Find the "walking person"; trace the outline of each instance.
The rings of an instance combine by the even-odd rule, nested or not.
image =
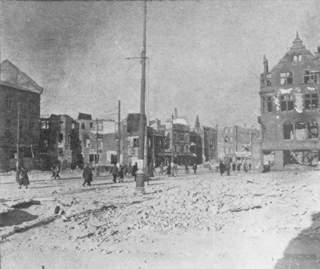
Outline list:
[[[89,186],[91,186],[91,183],[93,179],[93,176],[91,167],[88,165],[90,164],[86,164],[85,168],[83,170],[83,176],[82,174],[84,181],[82,185],[85,186],[87,184]]]
[[[133,175],[135,182],[136,180],[138,168],[137,162],[136,161],[132,168],[132,177]]]
[[[119,182],[124,182],[124,166],[120,164],[119,173]]]
[[[29,184],[30,184],[28,173],[28,171],[24,166],[23,164],[20,164],[18,174],[19,172],[19,187],[20,189],[22,185],[26,187],[27,190]]]
[[[228,157],[225,164],[225,167],[227,172],[227,176],[230,176],[230,172],[231,168],[230,160]]]
[[[187,161],[185,164],[185,173],[188,174],[189,174],[189,169]]]
[[[113,184],[114,182],[115,184],[118,176],[118,169],[117,164],[113,164],[115,165],[112,167]]]
[[[225,166],[222,160],[220,160],[219,163],[219,167],[220,175],[222,176],[224,174],[225,170]]]
[[[197,164],[195,163],[193,165],[193,169],[195,175],[197,172]]]

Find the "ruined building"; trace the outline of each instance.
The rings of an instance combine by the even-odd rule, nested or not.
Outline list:
[[[19,148],[19,157],[27,168],[33,168],[35,165],[34,161],[38,153],[39,138],[40,132],[39,128],[40,110],[40,99],[43,89],[27,75],[16,66],[6,59],[0,66],[0,171],[6,171],[15,167],[15,159],[17,156],[17,145]]]
[[[320,47],[318,47],[317,52],[312,53],[305,47],[297,32],[296,37],[290,49],[279,62],[269,71],[267,58],[264,56],[264,71],[261,75],[260,97],[261,99],[261,115],[259,118],[262,134],[262,149],[261,160],[265,166],[267,162],[274,169],[282,169],[287,166],[292,164],[297,165],[314,165],[318,164],[320,146],[319,135],[320,114],[319,105],[320,73]]]

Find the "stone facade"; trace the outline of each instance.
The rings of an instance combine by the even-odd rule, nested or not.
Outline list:
[[[33,168],[35,164],[34,160],[38,153],[39,138],[40,132],[39,126],[40,112],[40,96],[42,93],[43,89],[39,86],[29,77],[10,62],[7,60],[1,63],[0,82],[0,171],[6,171],[15,167],[15,162],[14,160],[16,151],[18,122],[19,120],[20,132],[19,130],[20,138],[19,144],[20,154],[20,158],[23,159],[25,166],[29,168]],[[19,107],[20,113],[18,113],[18,108]]]
[[[319,133],[320,116],[319,103],[320,77],[320,49],[314,54],[307,50],[298,34],[297,35],[292,46],[280,61],[269,71],[268,64],[268,60],[264,57],[264,71],[261,75],[260,97],[261,101],[261,115],[258,120],[261,125],[262,135],[262,150],[261,161],[264,166],[267,162],[275,169],[282,169],[287,165],[291,164],[314,165],[318,162],[318,157],[320,148]]]

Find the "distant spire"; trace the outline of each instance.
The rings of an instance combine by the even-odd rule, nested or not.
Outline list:
[[[300,37],[298,31],[296,31],[296,37],[294,41],[293,42],[293,47],[292,45],[291,49],[299,49],[304,48],[303,42]]]
[[[268,69],[268,61],[266,57],[266,55],[264,55],[263,60],[264,70],[264,74],[268,73],[269,72]]]
[[[198,131],[200,130],[200,124],[199,115],[196,116],[195,125],[195,130]]]

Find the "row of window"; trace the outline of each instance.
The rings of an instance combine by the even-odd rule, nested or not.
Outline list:
[[[38,106],[37,107],[37,102],[34,100],[28,100],[21,103],[20,104],[20,108],[21,114],[25,114],[27,111],[32,112],[37,112]],[[14,97],[11,95],[7,95],[5,99],[5,109],[9,112],[14,110]]]
[[[290,140],[296,139],[297,140],[302,140],[318,138],[319,136],[319,131],[318,124],[315,120],[311,120],[307,122],[303,121],[297,121],[293,123],[291,122],[285,122],[283,125],[283,139]]]
[[[306,93],[308,94],[304,94],[304,109],[311,110],[320,108],[319,107],[319,97],[317,93]],[[294,96],[292,95],[281,95],[279,99],[280,103],[280,111],[289,111],[294,110],[295,104]],[[272,96],[267,96],[262,98],[262,102],[263,102],[262,108],[263,112],[272,112],[276,109],[275,108]]]
[[[303,80],[304,84],[320,84],[320,71],[305,70]],[[291,72],[281,72],[280,75],[280,84],[281,86],[292,85],[293,83],[293,73]],[[266,86],[272,86],[272,74],[270,73],[269,72],[266,76]]]
[[[20,130],[25,129],[33,130],[34,129],[36,125],[34,121],[32,120],[21,119],[19,123]],[[12,120],[8,119],[6,119],[5,125],[5,129],[9,130],[10,129],[13,127],[12,124]]]

